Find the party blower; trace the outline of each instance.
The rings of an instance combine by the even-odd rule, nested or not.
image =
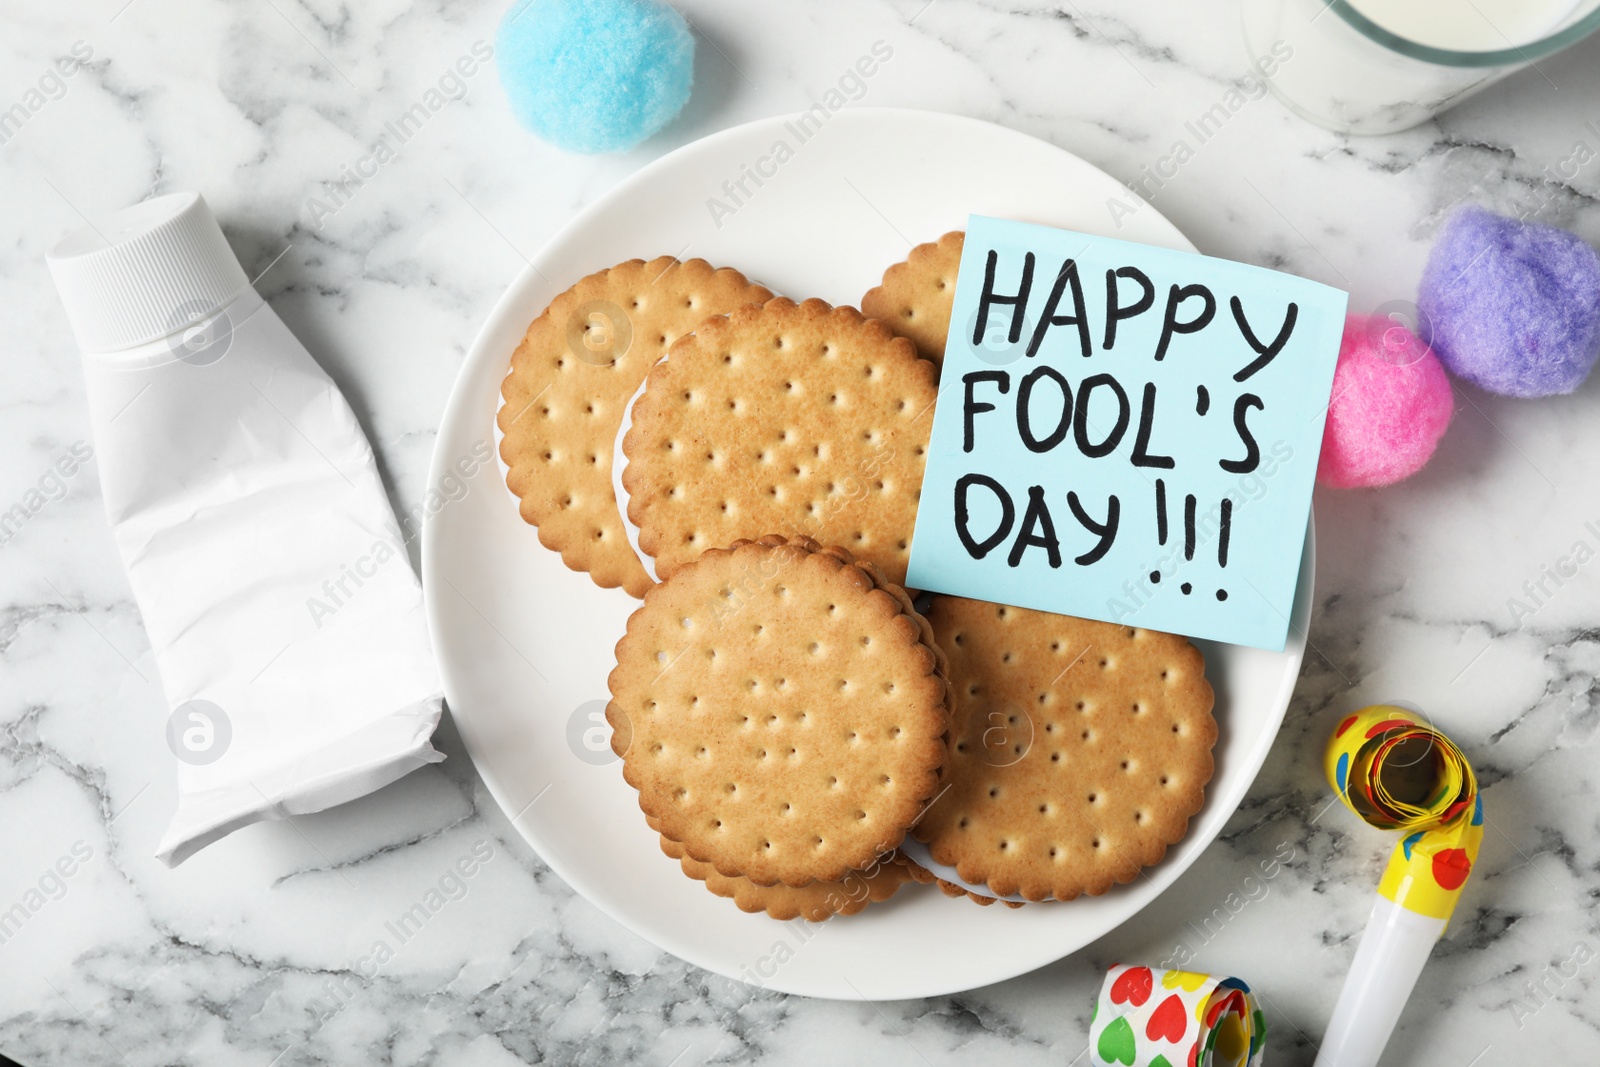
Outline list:
[[[1370,1067],[1377,1063],[1434,945],[1443,934],[1477,856],[1483,835],[1482,806],[1474,773],[1459,748],[1410,710],[1377,704],[1341,721],[1325,753],[1325,772],[1343,803],[1371,826],[1403,832],[1379,883],[1377,900],[1330,1021],[1315,1067]]]

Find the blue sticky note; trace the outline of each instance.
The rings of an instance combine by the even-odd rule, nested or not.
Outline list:
[[[967,229],[909,566],[909,587],[1275,650],[1285,644],[1347,300],[1346,293],[1296,276],[1209,257],[1011,221],[973,215]]]

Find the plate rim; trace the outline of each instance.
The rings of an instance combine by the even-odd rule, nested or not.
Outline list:
[[[490,341],[519,304],[516,296],[536,280],[555,285],[538,270],[538,259],[550,248],[562,244],[663,169],[677,165],[680,159],[757,129],[793,121],[801,112],[786,112],[727,127],[674,148],[619,180],[552,233],[500,294],[477,330],[447,395],[428,467],[427,487],[435,487],[450,471],[454,456],[445,446],[461,423],[470,423],[468,395],[481,375],[492,371],[493,362],[506,357],[490,351]],[[486,772],[471,733],[451,696],[453,672],[442,655],[437,657],[442,688],[468,755],[480,779],[513,828],[559,878],[605,916],[664,952],[725,978],[747,984],[747,980],[696,949],[691,938],[662,938],[657,931],[640,929],[627,914],[619,914],[590,889],[588,880],[548,853],[538,833],[515,814],[497,777]],[[1306,540],[1284,654],[1290,658],[1273,702],[1277,708],[1241,761],[1239,796],[1227,798],[1230,818],[1255,782],[1285,718],[1303,664],[1315,578],[1315,514],[1308,515]],[[1042,956],[1004,967],[975,981],[914,983],[885,997],[851,996],[798,988],[783,981],[781,973],[757,988],[819,999],[848,1001],[914,999],[958,993],[1018,977],[1070,956],[1127,923],[1162,895],[1215,843],[1216,834],[1177,867],[1164,887],[1089,942],[1061,953],[1047,948]],[[904,107],[850,107],[834,115],[830,123],[929,119],[1035,142],[1116,183],[1104,170],[1073,152],[1043,138],[973,116]],[[421,539],[421,581],[430,640],[444,627],[439,584],[444,580],[436,533],[442,512],[425,511]],[[1167,227],[1186,249],[1199,253],[1193,243],[1150,203],[1141,208]],[[1207,805],[1217,802],[1215,794],[1208,792]],[[498,465],[492,465],[501,486]]]

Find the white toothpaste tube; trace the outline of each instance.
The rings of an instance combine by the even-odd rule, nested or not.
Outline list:
[[[376,789],[443,756],[429,743],[442,709],[441,689],[428,638],[420,590],[364,434],[339,390],[252,287],[202,197],[192,192],[146,200],[66,239],[51,252],[48,262],[80,346],[104,503],[171,707],[166,737],[178,761],[178,807],[156,853],[171,866],[244,824],[325,809]]]

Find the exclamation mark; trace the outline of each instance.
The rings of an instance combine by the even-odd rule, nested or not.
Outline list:
[[[1218,559],[1219,567],[1223,568],[1227,567],[1231,522],[1232,502],[1230,498],[1224,497],[1220,503],[1220,516],[1218,540]],[[1227,590],[1219,587],[1215,594],[1218,601],[1225,601],[1228,596]]]
[[[1186,494],[1184,504],[1184,524],[1185,528],[1184,557],[1186,561],[1193,561],[1197,537],[1196,521],[1197,499],[1193,494]],[[1180,591],[1185,595],[1189,595],[1192,591],[1192,584],[1184,581],[1180,586]]]

